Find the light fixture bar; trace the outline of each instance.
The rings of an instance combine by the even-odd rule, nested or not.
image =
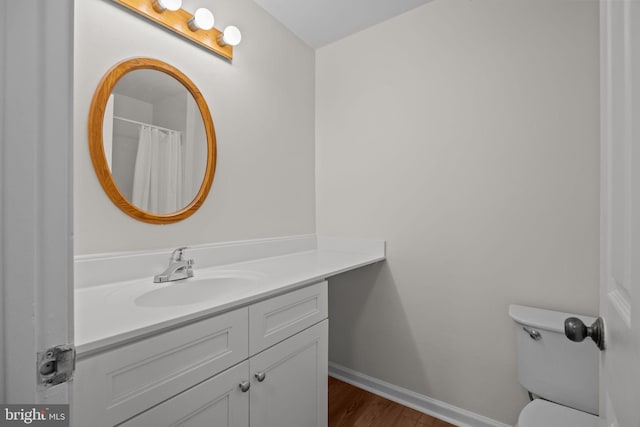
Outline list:
[[[231,61],[233,57],[233,46],[228,44],[221,46],[217,41],[222,32],[215,28],[208,30],[200,29],[196,31],[191,30],[188,23],[192,18],[191,14],[183,9],[174,11],[164,10],[161,13],[155,10],[150,0],[113,0],[113,1],[174,32],[204,47],[218,55]]]

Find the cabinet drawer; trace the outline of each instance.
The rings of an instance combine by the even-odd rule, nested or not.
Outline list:
[[[248,379],[248,362],[246,361],[188,390],[136,417],[118,427],[176,427],[180,426],[199,427],[249,427],[249,393],[240,391],[239,383]]]
[[[248,325],[248,308],[243,308],[198,322],[78,361],[74,384],[76,405],[75,424],[79,426],[113,426],[138,414],[145,408],[151,407],[224,370],[248,357],[247,329]]]
[[[260,302],[249,307],[249,351],[251,355],[255,354],[319,322],[327,318],[328,314],[327,291],[327,282],[325,281],[292,292]]]

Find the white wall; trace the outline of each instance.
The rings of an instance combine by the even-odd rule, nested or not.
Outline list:
[[[169,248],[187,244],[311,233],[315,232],[314,164],[314,51],[296,38],[251,0],[184,0],[184,8],[208,7],[216,13],[216,28],[236,24],[243,31],[243,41],[234,51],[233,65],[205,50],[127,11],[108,0],[83,0],[75,2],[74,140],[75,254],[156,248]],[[154,57],[178,67],[200,88],[212,112],[218,145],[218,162],[214,183],[206,202],[195,215],[176,224],[160,226],[136,221],[118,210],[105,195],[97,180],[89,157],[87,141],[87,117],[92,94],[105,72],[119,61],[136,56]]]
[[[388,262],[334,278],[330,285],[330,360],[352,369],[506,423],[514,423],[527,397],[516,381],[514,332],[506,311],[509,303],[518,303],[589,314],[597,313],[598,290],[599,152],[599,96],[598,5],[596,1],[544,0],[439,0],[316,51],[317,234],[387,239]]]

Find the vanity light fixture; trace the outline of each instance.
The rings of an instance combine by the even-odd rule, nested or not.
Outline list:
[[[217,36],[217,41],[220,46],[227,46],[225,45],[235,46],[239,44],[241,40],[241,32],[237,27],[233,26],[227,26],[221,34]]]
[[[117,4],[121,5],[142,16],[166,28],[230,61],[233,57],[233,47],[239,44],[242,35],[236,26],[229,26],[222,32],[214,27],[214,17],[210,10],[203,8],[197,9],[193,14],[181,8],[183,0],[112,0]]]
[[[153,0],[152,3],[153,8],[158,12],[162,12],[166,10],[172,11],[176,11],[181,9],[182,4],[182,0]]]
[[[188,26],[192,31],[203,30],[207,31],[213,28],[214,24],[214,16],[211,11],[205,8],[198,8],[194,13],[191,19],[187,21]]]

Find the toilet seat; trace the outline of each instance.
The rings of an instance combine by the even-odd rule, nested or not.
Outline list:
[[[521,412],[518,421],[518,427],[598,427],[598,417],[594,415],[541,399],[535,399],[526,406]]]

